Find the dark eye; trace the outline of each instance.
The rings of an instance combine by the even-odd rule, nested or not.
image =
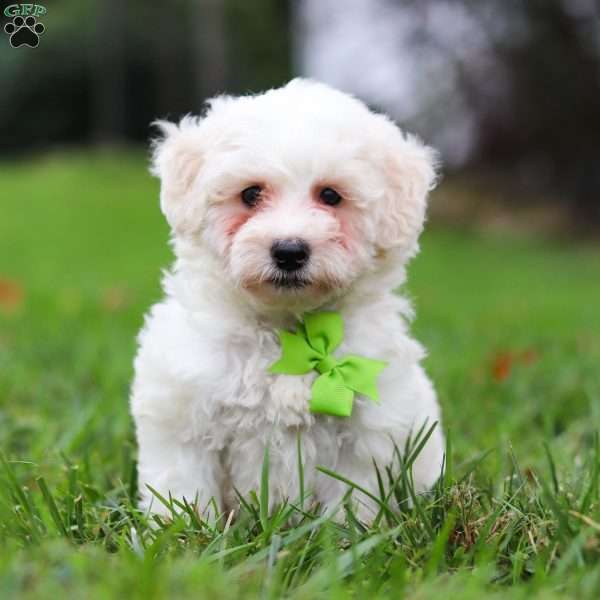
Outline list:
[[[258,202],[262,191],[261,187],[257,185],[253,185],[245,189],[241,192],[241,196],[243,203],[250,207],[254,207]]]
[[[319,196],[322,202],[330,206],[335,206],[341,202],[342,198],[338,192],[331,188],[327,187],[321,190]]]

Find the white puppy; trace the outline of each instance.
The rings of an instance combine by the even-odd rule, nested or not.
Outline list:
[[[149,485],[167,497],[184,498],[204,512],[212,497],[223,511],[235,507],[235,489],[243,495],[258,489],[265,446],[270,448],[270,498],[272,502],[298,499],[297,435],[301,434],[306,489],[325,507],[335,508],[348,488],[314,468],[322,464],[377,494],[375,462],[382,468],[392,462],[394,442],[401,450],[411,432],[441,419],[435,393],[420,364],[424,349],[409,337],[405,320],[410,314],[410,304],[392,291],[405,281],[405,264],[416,253],[425,215],[427,195],[435,180],[434,153],[413,137],[403,134],[388,117],[373,113],[361,101],[319,83],[298,79],[279,89],[247,97],[216,97],[202,117],[185,117],[178,125],[160,121],[163,136],[154,147],[153,171],[161,180],[161,207],[171,227],[176,263],[164,279],[165,299],[151,309],[140,335],[131,402],[139,446],[139,485],[142,506],[156,512],[169,512],[148,490]],[[277,329],[294,330],[305,312],[338,311],[344,320],[344,339],[335,355],[355,354],[388,362],[378,379],[379,404],[357,393],[351,418],[311,413],[308,402],[317,371],[301,375],[273,374],[268,369],[281,355]],[[438,478],[443,460],[444,440],[438,425],[413,467],[416,488],[423,491]],[[360,518],[367,520],[375,514],[366,497],[356,496]]]

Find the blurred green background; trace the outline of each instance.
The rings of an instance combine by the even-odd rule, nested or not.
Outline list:
[[[126,540],[129,528],[110,520],[125,507],[123,483],[130,481],[136,453],[127,403],[136,335],[148,306],[160,297],[160,273],[171,262],[167,227],[158,208],[158,183],[146,172],[151,120],[202,111],[203,100],[216,93],[247,93],[279,85],[296,75],[313,76],[355,93],[442,150],[444,180],[434,195],[421,253],[411,267],[406,291],[418,309],[413,331],[429,350],[426,366],[438,389],[457,464],[466,465],[491,451],[476,473],[477,480],[492,496],[500,489],[514,455],[533,481],[546,468],[545,443],[551,448],[565,490],[590,451],[600,422],[600,197],[599,153],[600,117],[600,9],[594,0],[504,0],[474,1],[310,0],[178,0],[168,3],[63,0],[45,3],[44,30],[38,48],[11,48],[8,35],[0,31],[0,451],[10,458],[18,481],[40,496],[35,477],[43,476],[66,507],[75,495],[65,481],[65,457],[77,465],[98,523],[90,521],[86,539],[115,550],[110,527]],[[45,546],[29,555],[27,534],[16,531],[14,505],[0,501],[0,550],[7,560],[0,567],[0,587],[18,596],[28,589],[34,598],[70,588],[81,594],[92,579],[98,592],[136,584],[122,578],[94,577],[86,570],[100,559],[92,543],[74,559],[68,547]],[[578,567],[597,563],[598,535],[590,537],[585,560],[578,553],[587,538],[576,537]],[[520,552],[533,557],[538,548],[518,526]],[[435,597],[446,584],[435,580],[422,597]],[[138,567],[153,587],[152,561]],[[221,577],[218,591],[223,596],[231,581]],[[597,502],[590,507],[589,516],[599,523]],[[506,566],[514,581],[527,576]],[[170,538],[162,547],[179,552]],[[468,596],[480,599],[483,586]],[[57,536],[48,528],[49,543]]]
[[[0,453],[8,458],[10,466],[0,464],[0,588],[5,598],[53,598],[64,593],[87,598],[279,598],[285,588],[293,599],[361,597],[367,588],[378,598],[414,597],[477,600],[492,590],[502,598],[596,598],[600,577],[598,479],[600,455],[597,433],[600,420],[600,252],[596,244],[539,239],[528,235],[431,226],[422,237],[422,251],[411,266],[406,290],[418,309],[413,331],[430,352],[425,365],[438,391],[446,430],[451,439],[455,478],[441,497],[457,523],[449,540],[445,524],[436,543],[422,539],[426,530],[418,516],[406,514],[407,536],[422,535],[410,544],[396,543],[360,560],[347,578],[333,566],[376,539],[380,529],[362,531],[326,523],[305,533],[295,545],[274,554],[282,538],[294,538],[294,530],[283,526],[265,539],[260,523],[244,515],[222,536],[176,521],[172,528],[152,528],[131,509],[136,493],[134,435],[127,402],[137,332],[149,305],[160,298],[160,270],[171,262],[167,228],[157,206],[158,183],[147,174],[144,153],[116,150],[63,152],[0,165],[3,195],[0,241]],[[537,481],[551,482],[545,448],[553,454],[557,480],[555,497],[545,493]],[[494,531],[486,545],[472,544],[491,521]],[[442,509],[438,500],[425,509],[434,517]],[[319,524],[314,516],[301,523],[312,528]],[[442,561],[439,568],[422,569],[432,560]],[[269,575],[274,555],[280,568]],[[44,481],[52,496],[41,494]],[[57,505],[57,519],[48,508]]]

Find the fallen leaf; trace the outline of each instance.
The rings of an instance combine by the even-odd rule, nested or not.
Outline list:
[[[23,305],[25,294],[23,287],[19,282],[12,280],[0,278],[0,310],[8,314],[14,313]]]
[[[528,365],[533,364],[539,360],[539,353],[533,348],[528,348],[522,352],[520,356],[520,360],[523,364]]]
[[[510,352],[501,352],[496,355],[493,361],[492,368],[492,375],[495,381],[500,382],[505,381],[511,373],[514,361],[514,355]]]
[[[125,308],[131,304],[131,294],[129,290],[121,286],[114,286],[106,289],[102,294],[100,303],[101,303],[102,308],[108,312],[117,312]]]

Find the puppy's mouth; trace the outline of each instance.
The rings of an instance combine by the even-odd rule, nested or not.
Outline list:
[[[269,279],[269,283],[277,289],[289,290],[300,289],[311,285],[311,281],[303,275],[294,273],[279,272]]]

